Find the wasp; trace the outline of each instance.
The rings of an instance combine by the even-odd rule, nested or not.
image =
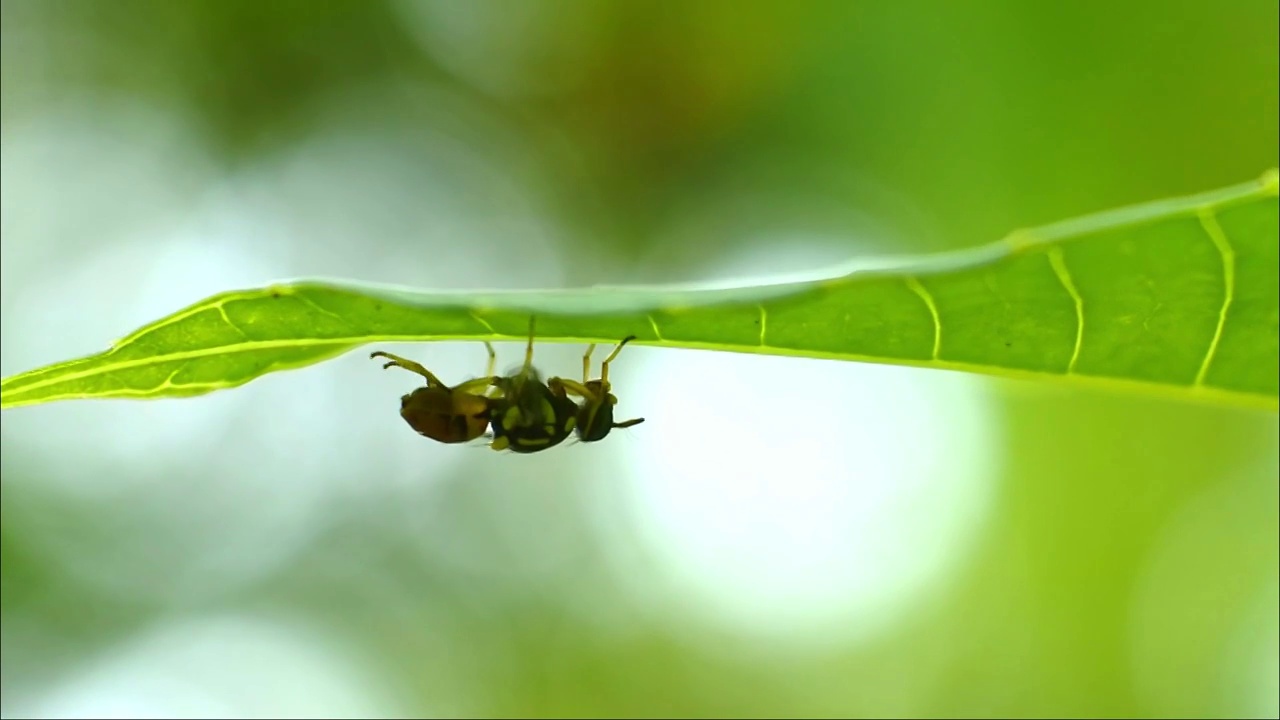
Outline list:
[[[548,389],[554,396],[567,398],[569,394],[581,398],[582,402],[575,406],[575,431],[581,442],[593,442],[601,440],[609,434],[612,429],[631,427],[644,422],[644,418],[635,418],[618,423],[614,421],[614,407],[619,400],[612,394],[609,379],[609,366],[625,345],[637,337],[633,335],[624,338],[602,362],[600,379],[590,380],[590,360],[596,345],[589,345],[583,357],[582,383],[554,376],[548,380]]]
[[[370,358],[384,357],[389,360],[382,368],[400,367],[425,377],[427,384],[401,397],[400,415],[419,434],[442,443],[451,444],[468,442],[485,434],[495,409],[501,401],[491,393],[500,379],[494,373],[496,354],[489,342],[484,342],[488,353],[488,364],[485,376],[473,379],[452,387],[446,385],[422,365],[414,361],[380,351],[372,352]]]
[[[499,393],[490,420],[493,438],[489,446],[495,450],[506,450],[526,454],[546,450],[563,442],[574,430],[578,417],[577,405],[562,392],[558,393],[552,391],[532,362],[535,331],[535,318],[530,316],[529,336],[523,365],[518,371],[510,375],[493,379],[493,384]]]
[[[384,368],[399,367],[423,376],[428,383],[401,397],[401,416],[419,434],[445,444],[466,443],[482,436],[490,438],[490,448],[525,454],[538,452],[557,446],[574,433],[582,442],[596,442],[607,436],[612,429],[630,427],[644,422],[644,417],[614,423],[614,407],[619,400],[612,394],[608,377],[609,365],[635,336],[624,338],[601,364],[601,378],[590,380],[590,359],[596,345],[591,344],[583,358],[583,382],[554,377],[546,381],[532,362],[536,319],[531,315],[524,362],[517,372],[504,376],[495,375],[496,354],[490,342],[484,342],[489,357],[485,375],[450,387],[419,363],[382,351],[372,352],[370,358],[387,358]],[[581,398],[580,404],[570,396]]]

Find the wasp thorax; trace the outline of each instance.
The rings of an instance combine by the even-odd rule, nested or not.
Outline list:
[[[499,386],[502,390],[501,409],[492,415],[492,428],[495,439],[492,447],[523,453],[537,452],[557,445],[572,433],[576,419],[576,405],[566,398],[554,395],[535,373],[528,370],[504,379]]]

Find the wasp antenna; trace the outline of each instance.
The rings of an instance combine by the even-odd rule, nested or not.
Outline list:
[[[601,374],[601,380],[607,391],[608,385],[608,373],[610,364],[618,355],[623,347],[632,340],[636,339],[636,335],[630,335],[622,340],[606,358],[602,363]]]

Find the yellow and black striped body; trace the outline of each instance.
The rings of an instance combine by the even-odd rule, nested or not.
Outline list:
[[[490,421],[493,437],[490,446],[496,450],[508,449],[514,452],[527,454],[541,451],[558,445],[573,433],[577,422],[578,406],[563,394],[553,393],[530,365],[516,374],[501,378],[495,384],[500,393],[500,398],[494,400]]]

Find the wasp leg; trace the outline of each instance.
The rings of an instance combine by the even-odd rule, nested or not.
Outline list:
[[[488,355],[488,359],[485,374],[485,376],[491,377],[495,375],[496,359],[496,353],[490,342],[486,341],[484,342]]]
[[[556,394],[563,395],[566,393],[580,397],[587,401],[596,402],[601,400],[600,394],[595,391],[586,383],[581,384],[575,381],[557,377],[554,377],[547,380],[548,387]]]
[[[601,380],[602,384],[607,390],[608,386],[608,371],[610,363],[617,357],[623,347],[631,341],[637,339],[637,336],[632,335],[623,339],[603,362],[602,365]]]
[[[475,392],[490,398],[496,397],[502,394],[498,389],[501,379],[495,374],[496,364],[496,352],[490,342],[485,340],[484,344],[488,354],[488,358],[484,377],[463,384],[469,388],[467,392]]]
[[[531,314],[529,322],[529,335],[526,350],[523,371],[528,372],[532,367],[533,350],[535,333],[535,316]]]
[[[484,344],[488,354],[485,376],[466,381],[453,388],[453,392],[459,392],[477,394],[491,399],[495,397],[494,391],[497,384],[502,379],[495,375],[496,353],[491,343],[485,340]]]
[[[590,369],[590,359],[596,346],[594,343],[589,345],[583,357],[583,371],[582,380],[583,384],[589,383]]]
[[[370,354],[370,358],[383,357],[391,360],[383,365],[384,370],[393,367],[399,367],[422,376],[428,381],[428,386],[433,386],[448,387],[433,374],[423,366],[417,362],[388,353],[380,351],[376,351]]]
[[[495,379],[494,377],[482,377],[466,381],[452,388],[452,392],[459,393],[480,394],[492,387],[492,384]]]

